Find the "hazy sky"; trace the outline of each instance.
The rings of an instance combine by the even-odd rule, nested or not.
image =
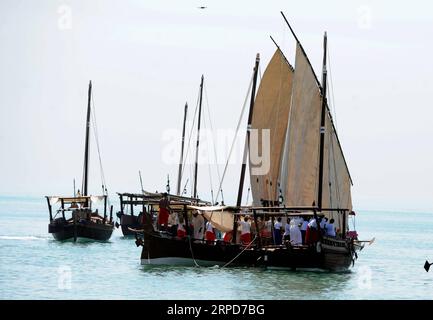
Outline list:
[[[433,108],[431,96],[433,89],[433,6],[430,1],[168,1],[31,1],[1,0],[0,10],[0,195],[19,195],[67,194],[72,192],[72,179],[81,182],[88,80],[92,79],[103,165],[110,193],[140,191],[138,170],[142,171],[145,190],[165,190],[166,176],[170,174],[172,191],[175,187],[177,165],[162,162],[166,130],[181,130],[184,102],[189,101],[191,114],[196,104],[200,76],[204,73],[207,98],[214,129],[234,129],[248,88],[256,53],[260,52],[262,74],[275,49],[268,35],[275,37],[293,64],[295,43],[279,12],[284,11],[305,48],[317,73],[321,71],[323,31],[328,31],[332,80],[338,132],[354,183],[352,191],[355,209],[433,210]],[[230,165],[223,185],[226,202],[235,203],[240,165]],[[100,182],[96,148],[92,140],[91,191],[98,194]],[[199,194],[205,198],[210,196],[208,165],[200,165]],[[213,185],[216,190],[218,180],[213,166]]]

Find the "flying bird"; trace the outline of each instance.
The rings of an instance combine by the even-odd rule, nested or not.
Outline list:
[[[196,8],[202,9],[206,9],[208,7],[202,6]]]

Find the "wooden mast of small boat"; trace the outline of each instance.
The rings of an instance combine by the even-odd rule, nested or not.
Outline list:
[[[199,103],[198,124],[197,134],[196,151],[195,165],[194,178],[194,185],[193,198],[197,198],[197,183],[198,165],[199,145],[200,132],[201,118],[202,101],[203,87],[204,77],[202,74],[200,88]]]
[[[185,104],[184,113],[183,129],[182,133],[181,150],[178,172],[177,188],[176,193],[178,195],[180,195],[181,181],[182,172],[183,160],[184,149],[185,135],[185,131],[187,115],[188,105],[187,103]]]
[[[250,131],[252,120],[254,103],[258,71],[260,56],[257,52],[256,59],[254,69],[252,89],[251,93],[249,113],[245,143],[240,179],[237,200],[237,207],[240,207],[242,202],[242,196],[246,169],[247,157],[249,151],[250,139]],[[234,218],[232,242],[236,244],[237,226],[237,222],[236,218]]]
[[[320,138],[319,161],[318,199],[318,208],[320,212],[322,210],[323,176],[324,168],[324,144],[325,132],[326,128],[325,127],[326,107],[327,103],[326,101],[327,79],[327,67],[326,69],[327,61],[327,35],[325,31],[324,38],[323,47],[324,51],[323,58],[322,83],[322,88],[321,86],[322,94],[322,106],[321,115]]]
[[[89,151],[89,135],[90,127],[91,105],[91,99],[92,83],[90,80],[89,84],[88,95],[88,106],[87,111],[86,128],[85,145],[84,166],[83,182],[82,195],[87,197],[88,193],[88,179]],[[86,207],[90,204],[86,203]]]

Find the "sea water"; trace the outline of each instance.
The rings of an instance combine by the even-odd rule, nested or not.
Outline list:
[[[376,238],[373,244],[364,246],[353,268],[344,273],[266,270],[259,268],[242,268],[147,266],[140,265],[140,248],[135,247],[134,238],[124,238],[118,228],[108,242],[85,241],[77,243],[55,241],[48,232],[48,213],[45,198],[0,197],[0,299],[234,299],[433,299],[433,268],[428,274],[423,268],[425,260],[433,261],[433,213],[420,213],[357,211],[356,227],[361,239]]]

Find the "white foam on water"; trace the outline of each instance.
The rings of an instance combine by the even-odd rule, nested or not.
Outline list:
[[[24,241],[39,240],[45,240],[48,238],[33,236],[0,236],[0,240],[20,240]]]

